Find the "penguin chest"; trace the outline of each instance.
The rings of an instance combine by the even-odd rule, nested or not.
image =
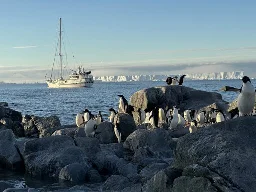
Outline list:
[[[238,97],[237,103],[238,105],[238,109],[241,114],[250,114],[253,110],[255,102],[255,92],[253,93],[247,92],[243,92],[245,93],[240,93]]]

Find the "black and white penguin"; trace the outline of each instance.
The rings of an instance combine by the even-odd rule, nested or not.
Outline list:
[[[84,123],[86,123],[90,120],[88,119],[91,119],[91,115],[89,110],[87,109],[85,109],[84,112],[84,117],[83,115],[84,119]]]
[[[158,127],[159,117],[159,107],[156,106],[151,112],[151,117],[150,115],[149,120],[151,124],[154,128]]]
[[[238,117],[239,117],[239,112],[238,107],[235,108],[229,111],[230,117],[230,119],[234,119]]]
[[[185,110],[184,113],[184,118],[187,123],[189,123],[193,120],[192,119],[190,115],[191,110]]]
[[[122,113],[126,113],[127,108],[128,106],[128,102],[123,95],[117,95],[120,97],[119,101],[118,112]]]
[[[190,112],[190,114],[191,120],[195,120],[196,118],[196,113],[197,113],[195,109],[191,109]]]
[[[158,111],[158,120],[160,124],[166,123],[166,118],[164,110],[161,108],[159,108]]]
[[[110,113],[109,120],[111,123],[114,123],[114,118],[117,113],[113,108],[111,108],[109,109]]]
[[[125,113],[126,113],[132,116],[133,118],[133,113],[132,112],[134,111],[134,107],[130,105],[127,105]]]
[[[202,111],[198,113],[196,119],[196,121],[199,123],[197,124],[203,125],[205,122],[205,117],[206,111]]]
[[[178,122],[179,122],[178,109],[175,107],[173,107],[172,116],[171,116],[169,120],[168,118],[168,123],[170,127],[168,128],[173,129],[177,128]]]
[[[121,143],[121,132],[119,126],[118,118],[117,117],[114,123],[114,132],[116,137],[118,141],[118,143]]]
[[[209,112],[209,117],[208,122],[212,124],[216,123],[216,114],[217,116],[216,109],[215,108],[211,108]]]
[[[139,117],[139,123],[141,124],[145,121],[146,115],[145,111],[141,108],[138,109]]]
[[[254,107],[255,101],[255,89],[251,83],[250,79],[248,76],[244,76],[242,79],[243,84],[240,90],[240,94],[238,96],[237,103],[239,112],[239,116],[242,116],[251,115],[252,112]]]
[[[97,116],[96,119],[96,124],[99,125],[102,121],[103,123],[103,118],[101,112],[102,111],[99,111]]]
[[[173,77],[167,77],[166,81],[167,85],[178,85],[176,84],[181,85],[182,85],[184,80],[184,77],[187,75],[182,75],[178,81],[178,77],[176,76],[172,78]]]
[[[216,112],[216,123],[219,123],[225,121],[225,116],[222,110],[217,109],[215,110]]]
[[[197,131],[197,121],[196,120],[192,120],[190,124],[189,131],[191,133],[193,133]]]
[[[85,133],[87,137],[93,137],[95,135],[95,131],[97,128],[97,124],[96,120],[91,119],[90,118],[86,124],[85,125],[85,126],[84,130],[85,128]]]
[[[77,127],[81,128],[82,127],[84,126],[84,119],[83,114],[79,113],[76,115],[76,123]]]

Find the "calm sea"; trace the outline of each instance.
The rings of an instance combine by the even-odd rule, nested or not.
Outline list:
[[[78,112],[82,112],[86,108],[97,114],[100,109],[105,118],[109,115],[108,109],[111,107],[117,109],[119,99],[118,94],[122,94],[129,101],[130,96],[135,92],[142,89],[157,86],[166,85],[165,82],[160,81],[158,82],[131,82],[103,83],[95,83],[92,88],[57,89],[49,89],[46,84],[0,84],[0,101],[8,102],[10,108],[20,111],[23,115],[27,114],[31,115],[44,116],[57,115],[60,119],[62,125],[75,124],[75,117]],[[197,89],[207,91],[218,92],[222,94],[224,100],[231,101],[237,97],[237,93],[231,92],[225,92],[219,91],[223,86],[227,85],[239,88],[241,87],[241,80],[190,80],[185,81],[183,85]],[[255,87],[256,84],[256,80],[251,81]]]

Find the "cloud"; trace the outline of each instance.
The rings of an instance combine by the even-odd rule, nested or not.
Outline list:
[[[31,45],[27,46],[16,46],[11,48],[18,49],[23,49],[32,48],[36,48],[38,46]]]

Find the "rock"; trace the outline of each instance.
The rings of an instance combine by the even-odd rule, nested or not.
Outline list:
[[[74,163],[67,165],[61,169],[59,175],[59,179],[67,181],[71,181],[73,183],[78,184],[76,183],[81,183],[85,182],[86,174],[89,171],[87,170],[91,167],[88,165],[86,167],[86,165],[78,163]]]
[[[140,174],[142,178],[142,181],[143,183],[148,180],[152,177],[158,172],[163,169],[164,169],[169,165],[166,163],[154,163],[152,164],[151,164],[147,166],[141,170]]]
[[[86,137],[85,130],[84,128],[77,128],[75,132],[74,138],[75,137]]]
[[[40,138],[48,136],[51,136],[54,131],[58,130],[61,125],[60,122],[59,118],[57,116],[43,117],[39,117],[35,116],[33,119],[36,127],[39,132],[39,136]]]
[[[85,151],[85,152],[90,159],[93,159],[98,152],[100,151],[100,147],[99,140],[95,138],[85,137],[79,137],[75,138],[75,141],[76,145]]]
[[[22,116],[20,112],[13,110],[9,108],[0,106],[0,119],[5,118],[11,119],[12,121],[16,121],[21,122],[22,120]]]
[[[114,121],[115,122],[119,124],[119,125],[118,129],[121,134],[121,140],[124,141],[125,141],[125,140],[130,134],[136,130],[136,125],[132,116],[128,114],[124,113],[119,113],[115,116]]]
[[[158,173],[156,174],[149,180],[148,181],[144,186],[143,184],[143,188],[142,191],[145,192],[159,192],[157,191],[165,192],[170,191],[170,187],[167,186],[167,183],[168,177],[165,173],[164,171],[158,171],[160,172],[156,172]]]
[[[52,136],[61,135],[66,135],[72,137],[73,139],[76,133],[77,129],[78,128],[62,128],[64,129],[59,129],[53,132]]]
[[[256,166],[254,162],[256,158],[256,140],[254,136],[256,133],[255,124],[256,126],[256,117],[252,116],[248,117],[241,117],[212,125],[203,129],[201,129],[194,134],[188,134],[178,140],[176,149],[174,166],[181,169],[184,169],[190,165],[197,164],[208,169],[216,174],[218,176],[207,176],[208,180],[202,179],[196,180],[196,182],[203,182],[197,185],[200,185],[206,183],[208,187],[208,181],[214,180],[218,177],[223,183],[234,191],[250,191],[256,187]],[[194,182],[190,178],[186,178],[183,184]],[[205,175],[201,174],[195,176],[205,177]],[[223,184],[219,184],[219,188],[223,187]],[[191,175],[196,175],[192,171]]]
[[[101,151],[96,154],[96,157],[94,161],[93,162],[96,168],[99,172],[101,174],[106,175],[110,175],[114,174],[126,176],[126,177],[131,176],[137,174],[137,166],[136,166],[131,163],[126,161],[122,158],[118,158],[117,156],[107,152],[108,151]]]
[[[100,144],[100,147],[102,151],[107,151],[109,153],[113,153],[111,154],[118,156],[116,157],[123,158],[124,156],[124,149],[122,144],[120,143],[111,143],[109,144]]]
[[[8,129],[6,130],[0,131],[0,139],[1,137],[0,144],[0,163],[2,166],[12,170],[22,170],[24,167],[23,162],[19,153],[15,146],[15,141],[16,143],[15,137],[12,131],[13,130]]]
[[[172,158],[173,156],[173,150],[175,146],[175,142],[172,141],[172,138],[170,134],[170,131],[162,129],[147,130],[143,129],[138,129],[128,136],[125,142],[124,143],[124,148],[129,149],[132,151],[136,152],[137,149],[145,147],[149,147],[152,152],[151,154],[153,154],[160,158]]]
[[[172,191],[175,192],[190,191],[194,191],[211,192],[215,192],[220,191],[213,186],[209,180],[203,177],[197,177],[193,178],[193,177],[182,176],[174,180],[174,182]]]
[[[28,141],[32,140],[32,138],[28,138],[22,137],[21,138],[17,138],[15,142],[15,146],[17,149],[19,153],[19,155],[20,153],[22,157],[24,157],[25,143]]]
[[[98,171],[94,169],[91,169],[87,172],[86,177],[86,181],[90,183],[98,183],[102,182],[102,178]]]
[[[60,170],[67,165],[74,163],[79,163],[85,166],[90,166],[89,160],[87,156],[85,151],[75,145],[73,139],[67,136],[55,136],[53,137],[47,137],[39,139],[34,139],[25,143],[24,158],[26,169],[26,173],[39,178],[50,177],[58,178]]]
[[[39,136],[39,132],[36,126],[34,121],[34,117],[32,116],[27,115],[23,118],[22,122],[24,130],[25,137],[27,137],[38,138]]]
[[[175,85],[170,86],[154,87],[150,88],[141,90],[136,92],[131,96],[130,101],[131,105],[137,108],[147,109],[152,110],[156,105],[165,109],[166,106],[170,107],[176,106],[180,109],[180,113],[187,109],[195,109],[197,110],[216,102],[222,103],[223,102],[221,94],[214,92],[209,92],[198,90],[191,88],[183,86]]]
[[[6,181],[0,181],[0,191],[4,191],[5,189],[13,187],[14,186],[10,183]]]
[[[8,103],[6,102],[0,102],[0,107],[8,107]]]
[[[109,177],[104,183],[102,187],[102,188],[103,191],[107,190],[116,191],[120,191],[125,188],[130,186],[131,184],[128,179],[128,178],[125,177],[120,175],[113,175]]]
[[[117,141],[116,137],[114,133],[114,128],[112,123],[108,122],[104,122],[100,123],[97,127],[97,128],[95,132],[95,136],[100,142],[101,143],[105,144],[112,143],[116,142]]]

